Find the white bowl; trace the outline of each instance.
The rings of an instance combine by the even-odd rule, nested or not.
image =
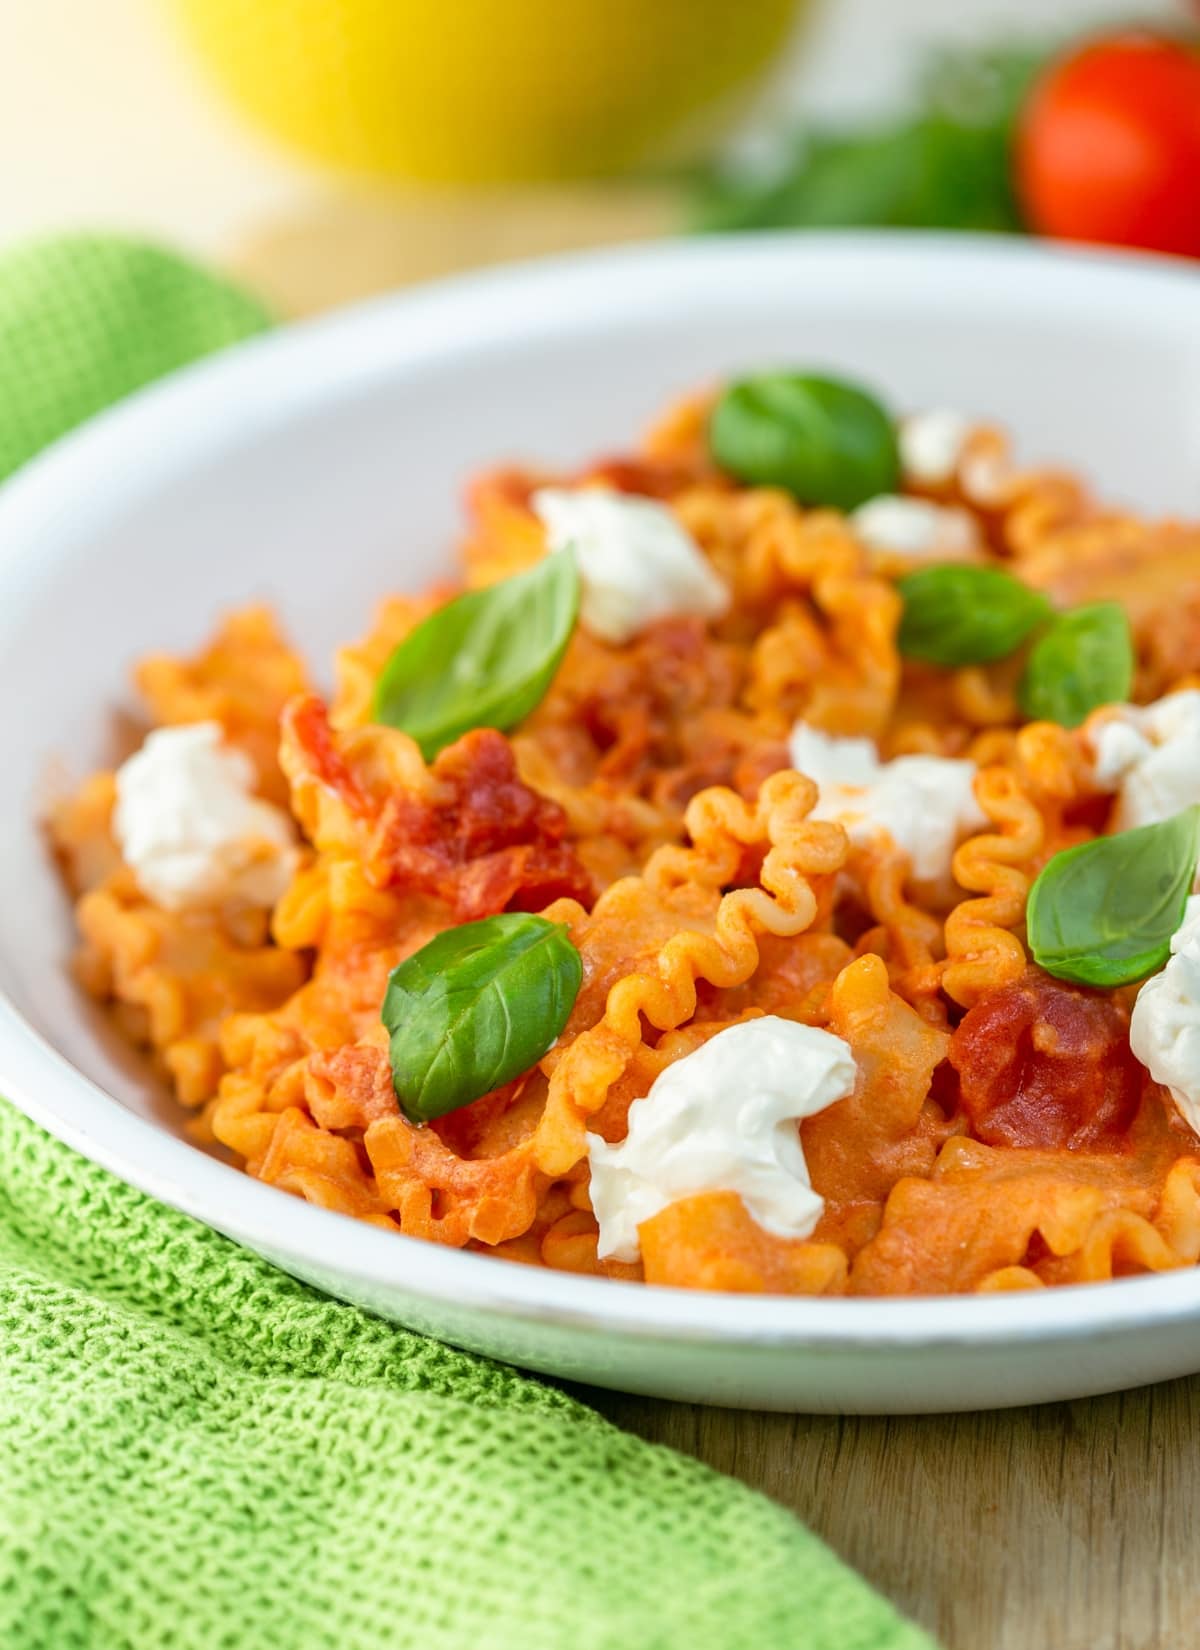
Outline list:
[[[1200,279],[1184,266],[964,238],[812,235],[667,244],[517,268],[386,299],[252,343],[139,396],[59,445],[0,492],[0,662],[9,708],[0,735],[6,804],[0,817],[0,1090],[80,1152],[326,1290],[432,1334],[532,1368],[598,1384],[705,1402],[810,1410],[935,1411],[1080,1396],[1200,1369],[1200,1272],[1193,1270],[1096,1286],[974,1298],[817,1300],[727,1296],[648,1288],[534,1270],[383,1233],[263,1186],[185,1142],[181,1114],[151,1088],[67,978],[71,916],[35,823],[53,765],[80,775],[105,757],[132,660],[148,648],[191,648],[225,607],[266,596],[324,673],[332,646],[361,632],[380,593],[422,583],[447,564],[458,521],[456,490],[473,469],[511,456],[567,462],[623,446],[670,397],[720,373],[778,363],[824,364],[878,386],[901,408],[946,404],[1011,423],[1025,453],[1064,460],[1089,472],[1107,495],[1156,511],[1200,512]]]

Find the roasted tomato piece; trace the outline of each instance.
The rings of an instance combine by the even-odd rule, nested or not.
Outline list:
[[[1139,1107],[1146,1074],[1128,1047],[1128,1014],[1110,997],[1059,981],[1032,967],[1021,980],[989,992],[966,1014],[951,1039],[949,1059],[960,1078],[961,1105],[975,1135],[987,1144],[1014,1147],[1118,1149]]]

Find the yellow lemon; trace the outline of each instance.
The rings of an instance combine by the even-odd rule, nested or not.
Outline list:
[[[803,0],[171,0],[191,37],[228,95],[259,125],[294,147],[326,163],[388,176],[448,183],[597,175],[626,169],[657,157],[737,92],[748,88],[785,38]]]

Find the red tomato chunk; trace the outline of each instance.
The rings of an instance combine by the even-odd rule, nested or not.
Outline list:
[[[1128,1015],[1107,996],[1058,981],[1032,967],[1020,981],[989,993],[967,1013],[952,1037],[948,1058],[960,1077],[961,1105],[975,1135],[987,1144],[1017,1148],[1118,1149],[1139,1107],[1146,1074],[1128,1047]]]

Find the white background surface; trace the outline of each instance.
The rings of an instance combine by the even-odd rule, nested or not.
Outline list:
[[[242,130],[212,95],[172,33],[164,0],[0,0],[0,245],[44,229],[82,225],[138,228],[200,251],[216,252],[252,230],[257,220],[299,214],[329,193],[329,183]],[[1185,9],[1178,0],[1007,0],[823,0],[783,84],[786,100],[822,114],[843,114],[877,106],[898,94],[928,40],[986,39],[1011,30],[1043,37],[1123,15],[1178,19]]]

